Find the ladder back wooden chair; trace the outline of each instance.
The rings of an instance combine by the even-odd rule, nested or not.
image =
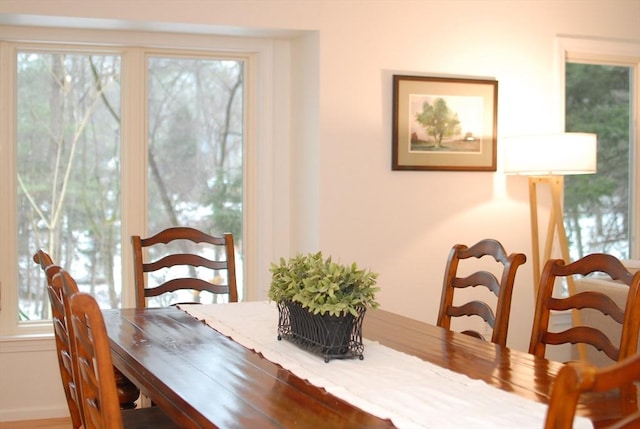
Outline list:
[[[68,322],[68,305],[67,298],[63,291],[61,279],[56,274],[63,269],[59,266],[53,263],[51,257],[46,251],[39,249],[33,256],[34,261],[39,264],[44,271],[47,281],[47,289],[52,311],[52,317],[54,332],[56,340],[56,347],[63,386],[69,409],[73,428],[81,427],[81,414],[82,410],[78,404],[77,381],[76,375],[77,369],[73,368],[72,349],[71,344],[72,328]],[[118,370],[114,367],[114,374],[117,382],[120,405],[122,409],[135,408],[140,392],[138,388]],[[73,285],[78,286],[74,281]]]
[[[65,309],[60,282],[53,281],[55,275],[59,272],[61,268],[53,262],[51,257],[47,252],[39,248],[33,256],[35,263],[39,264],[47,280],[47,291],[51,307],[57,358],[66,400],[69,409],[72,427],[75,429],[82,427],[82,422],[81,411],[73,374],[71,350],[70,343],[71,339],[68,331],[65,316]]]
[[[640,355],[636,354],[616,364],[604,368],[600,368],[583,361],[568,362],[559,372],[554,382],[547,412],[545,424],[545,429],[572,429],[579,397],[584,393],[593,392],[600,393],[618,390],[617,394],[621,395],[621,419],[607,426],[608,429],[636,428],[640,427],[640,415],[637,404],[637,387],[635,383],[640,382]]]
[[[222,236],[213,236],[189,227],[171,227],[147,238],[142,238],[136,235],[132,236],[136,297],[136,307],[150,306],[149,299],[154,297],[161,302],[156,306],[164,306],[182,303],[200,302],[201,292],[206,291],[214,296],[227,295],[229,302],[238,302],[238,295],[236,281],[234,240],[232,233],[226,233]],[[172,296],[188,290],[188,298]],[[149,253],[148,259],[144,253]]]
[[[160,429],[177,427],[159,407],[128,409],[121,409],[118,388],[112,362],[108,337],[101,310],[97,302],[91,295],[79,292],[75,281],[65,270],[60,270],[54,278],[61,283],[66,306],[66,312],[71,334],[72,355],[76,372],[76,384],[84,429],[112,429],[129,428],[136,429],[149,428]]]
[[[437,325],[450,330],[452,318],[466,316],[475,316],[479,317],[492,328],[491,341],[502,346],[506,344],[513,286],[518,267],[526,262],[526,256],[522,253],[515,253],[507,254],[501,243],[493,239],[484,239],[469,247],[463,244],[454,245],[449,254],[446,267],[440,304]],[[497,298],[494,309],[488,303],[478,300],[470,301],[458,306],[454,302],[455,290],[460,289],[479,286],[485,288],[494,294]],[[493,258],[502,272],[499,280],[492,272],[485,270],[475,271],[468,275],[461,276],[459,272],[460,261],[471,258],[482,258],[485,256]],[[472,329],[467,329],[463,333],[485,340],[484,334]]]
[[[586,344],[604,353],[616,363],[636,353],[640,326],[640,300],[638,296],[640,285],[640,271],[633,276],[615,256],[595,252],[567,265],[562,259],[553,259],[546,262],[541,275],[529,348],[529,352],[540,357],[544,357],[547,345],[574,344]],[[609,277],[629,287],[625,309],[618,306],[613,299],[604,293],[594,290],[581,291],[572,296],[560,297],[553,294],[556,280],[576,275],[585,276],[595,273],[605,274]],[[584,309],[597,310],[622,326],[620,339],[609,338],[598,326],[589,326],[582,324],[559,332],[549,330],[550,315],[552,311],[578,311]]]

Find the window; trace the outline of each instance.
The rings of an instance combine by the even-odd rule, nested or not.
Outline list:
[[[147,209],[148,229],[155,232],[173,225],[190,225],[208,232],[232,232],[236,241],[242,241],[243,135],[243,78],[244,62],[236,60],[226,60],[170,57],[154,55],[147,58],[148,86],[148,174]]]
[[[53,250],[55,260],[73,272],[84,290],[94,293],[104,307],[134,304],[133,292],[121,286],[132,281],[130,234],[146,234],[174,224],[191,224],[203,229],[231,231],[236,237],[239,290],[247,294],[242,282],[248,277],[256,279],[256,259],[271,260],[267,244],[251,246],[252,266],[245,264],[247,239],[253,243],[260,232],[268,244],[271,233],[257,224],[257,204],[262,205],[262,214],[270,212],[272,189],[272,166],[256,162],[258,140],[268,147],[282,119],[274,120],[270,86],[283,80],[268,81],[275,66],[271,59],[275,47],[258,39],[225,39],[225,49],[214,51],[211,37],[180,37],[180,47],[144,48],[126,46],[131,35],[105,31],[99,44],[74,43],[85,36],[94,41],[95,33],[64,32],[58,45],[0,41],[0,154],[3,206],[0,210],[0,231],[7,239],[0,242],[1,334],[33,334],[51,332],[44,280],[30,257],[38,246]],[[171,46],[169,35],[136,33],[138,43],[149,40],[149,46]],[[28,40],[32,31],[10,28],[18,33],[14,40]],[[248,298],[260,296],[260,282],[254,282]],[[156,167],[162,167],[162,181],[157,180]],[[264,122],[254,120],[259,111]],[[262,84],[258,100],[257,82]],[[288,49],[285,43],[276,50]]]
[[[55,261],[72,272],[81,289],[94,295],[104,308],[114,308],[120,306],[121,288],[120,214],[121,90],[121,56],[92,53],[51,52],[17,48],[17,137],[18,253],[19,315],[22,320],[49,319],[49,307],[41,271],[34,275],[32,256],[36,248],[45,248]],[[242,111],[243,61],[212,59],[189,59],[153,56],[146,59],[148,98],[146,107],[148,128],[147,222],[149,231],[156,232],[169,226],[188,225],[213,233],[232,232],[241,243],[242,219],[242,158],[243,118]]]
[[[30,321],[51,318],[42,272],[35,271],[31,256],[37,248],[42,248],[49,252],[55,261],[73,272],[83,291],[90,292],[104,307],[118,307],[120,294],[115,281],[115,265],[119,256],[120,226],[120,96],[121,56],[96,53],[90,54],[18,48],[16,52],[17,102],[16,128],[17,172],[16,176],[18,253],[18,313],[21,320]]]
[[[147,57],[148,89],[148,124],[147,223],[150,234],[175,225],[191,226],[211,234],[233,233],[236,244],[236,261],[239,300],[243,298],[242,279],[242,253],[237,245],[242,243],[243,199],[243,61],[159,56],[155,54]],[[201,302],[226,301],[227,297],[203,292],[200,296]]]
[[[565,180],[564,213],[571,258],[576,259],[590,253],[598,252],[609,253],[622,259],[639,258],[638,228],[640,216],[640,191],[638,183],[639,149],[637,126],[638,122],[638,77],[640,57],[615,57],[594,52],[583,47],[575,51],[567,50],[565,69],[565,129],[569,132],[588,132],[598,134],[598,162],[596,174],[567,176]]]

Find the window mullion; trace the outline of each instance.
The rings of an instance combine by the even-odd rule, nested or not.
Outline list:
[[[15,114],[16,50],[12,43],[0,42],[0,75],[4,77],[0,82],[0,159],[5,160],[0,171],[0,192],[4,209],[0,210],[0,235],[3,239],[3,246],[0,246],[0,325],[2,329],[1,334],[13,334],[17,332],[17,288],[13,287],[17,283],[16,269],[11,267],[17,266],[16,243],[17,238],[16,219],[16,197],[15,193],[16,163],[15,128]]]
[[[633,80],[631,85],[632,97],[631,106],[632,118],[630,118],[632,126],[630,133],[630,137],[632,146],[631,161],[633,164],[630,175],[631,191],[631,202],[630,207],[634,208],[631,214],[631,258],[640,259],[640,208],[640,184],[640,92],[640,57],[632,68],[632,76]]]
[[[122,307],[130,307],[135,305],[135,297],[133,287],[133,258],[130,237],[135,234],[146,234],[147,182],[147,149],[148,145],[147,132],[146,95],[146,84],[147,76],[146,57],[142,49],[136,48],[129,48],[124,53],[122,60],[122,99],[121,146],[122,168],[121,174],[122,186],[121,208],[122,212],[122,292],[121,303]]]

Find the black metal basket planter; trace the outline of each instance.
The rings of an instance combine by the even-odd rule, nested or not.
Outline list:
[[[362,340],[362,324],[366,310],[366,307],[359,307],[357,318],[350,313],[340,316],[314,314],[296,302],[278,302],[279,317],[278,326],[278,340],[285,339],[292,342],[302,348],[316,354],[323,356],[326,363],[333,359],[341,359],[357,357],[362,361],[364,348]]]

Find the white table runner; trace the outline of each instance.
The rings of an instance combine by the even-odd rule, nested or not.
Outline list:
[[[335,360],[325,363],[322,357],[308,352],[285,340],[277,341],[278,310],[274,303],[264,302],[199,305],[180,305],[183,310],[240,344],[263,355],[266,359],[279,365],[315,385],[365,411],[384,419],[390,419],[397,428],[524,428],[543,429],[547,406],[495,388],[480,380],[476,380],[365,339],[364,360],[355,359]],[[591,420],[577,416],[573,428],[593,428]]]

